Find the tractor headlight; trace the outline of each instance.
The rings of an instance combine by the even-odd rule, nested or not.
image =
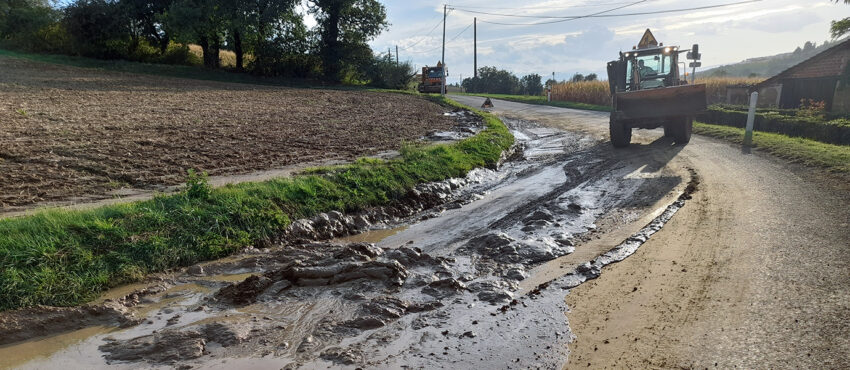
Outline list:
[[[664,49],[664,53],[667,54],[669,54],[670,53],[672,49],[669,47],[668,47]]]

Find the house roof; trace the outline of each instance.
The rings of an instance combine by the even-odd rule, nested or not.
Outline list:
[[[842,75],[850,59],[850,37],[843,41],[804,61],[797,64],[774,76],[758,84],[759,87],[773,84],[783,79],[805,78],[836,77]]]

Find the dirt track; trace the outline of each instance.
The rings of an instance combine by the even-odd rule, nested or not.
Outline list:
[[[695,169],[701,180],[693,199],[659,232],[626,261],[605,268],[599,278],[573,289],[567,297],[570,326],[577,339],[570,345],[569,368],[846,368],[850,367],[850,249],[850,192],[847,185],[812,170],[798,168],[763,155],[744,155],[739,148],[711,139],[696,137],[675,157]],[[607,130],[607,115],[497,101],[495,111],[604,137]],[[655,140],[661,132],[637,131],[640,143]]]
[[[257,170],[275,169],[296,163],[333,159],[347,160],[400,147],[402,140],[416,140],[431,131],[445,129],[453,124],[452,120],[442,116],[443,108],[419,98],[398,94],[279,88],[138,75],[33,62],[16,58],[0,57],[0,174],[0,208],[7,212],[14,206],[25,206],[47,201],[62,201],[109,197],[113,191],[128,187],[154,189],[183,182],[187,169],[194,168],[215,175],[241,174]]]

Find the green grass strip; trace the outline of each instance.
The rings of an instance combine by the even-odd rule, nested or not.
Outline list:
[[[850,173],[850,146],[829,144],[809,139],[794,137],[773,133],[760,132],[756,131],[753,137],[753,146],[778,157],[809,166],[820,167],[830,172],[841,173]],[[694,122],[694,133],[727,140],[739,144],[743,144],[744,129],[717,125]]]
[[[30,216],[0,220],[0,311],[36,305],[70,306],[91,301],[106,289],[141,279],[148,274],[226,256],[248,246],[272,239],[294,220],[333,210],[347,212],[391,203],[401,197],[416,184],[463,176],[472,169],[496,164],[503,150],[510,147],[514,140],[508,129],[493,115],[480,112],[486,121],[486,129],[475,136],[449,145],[405,146],[401,158],[392,160],[361,159],[352,164],[326,168],[296,177],[233,185],[210,189],[203,176],[191,175],[185,190],[176,194],[158,196],[150,200],[104,207],[92,210],[46,210]],[[461,106],[447,99],[430,98],[452,106]]]
[[[576,102],[556,101],[548,102],[545,96],[510,95],[504,94],[484,94],[462,93],[451,93],[453,94],[486,97],[528,104],[542,105],[574,109],[607,112],[611,112],[611,107],[608,106],[592,104]]]

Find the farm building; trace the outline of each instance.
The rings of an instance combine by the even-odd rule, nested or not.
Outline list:
[[[800,106],[802,99],[810,99],[824,102],[828,111],[839,113],[850,113],[850,38],[760,83],[755,87],[759,92],[759,106],[769,106],[783,108],[796,108]]]

